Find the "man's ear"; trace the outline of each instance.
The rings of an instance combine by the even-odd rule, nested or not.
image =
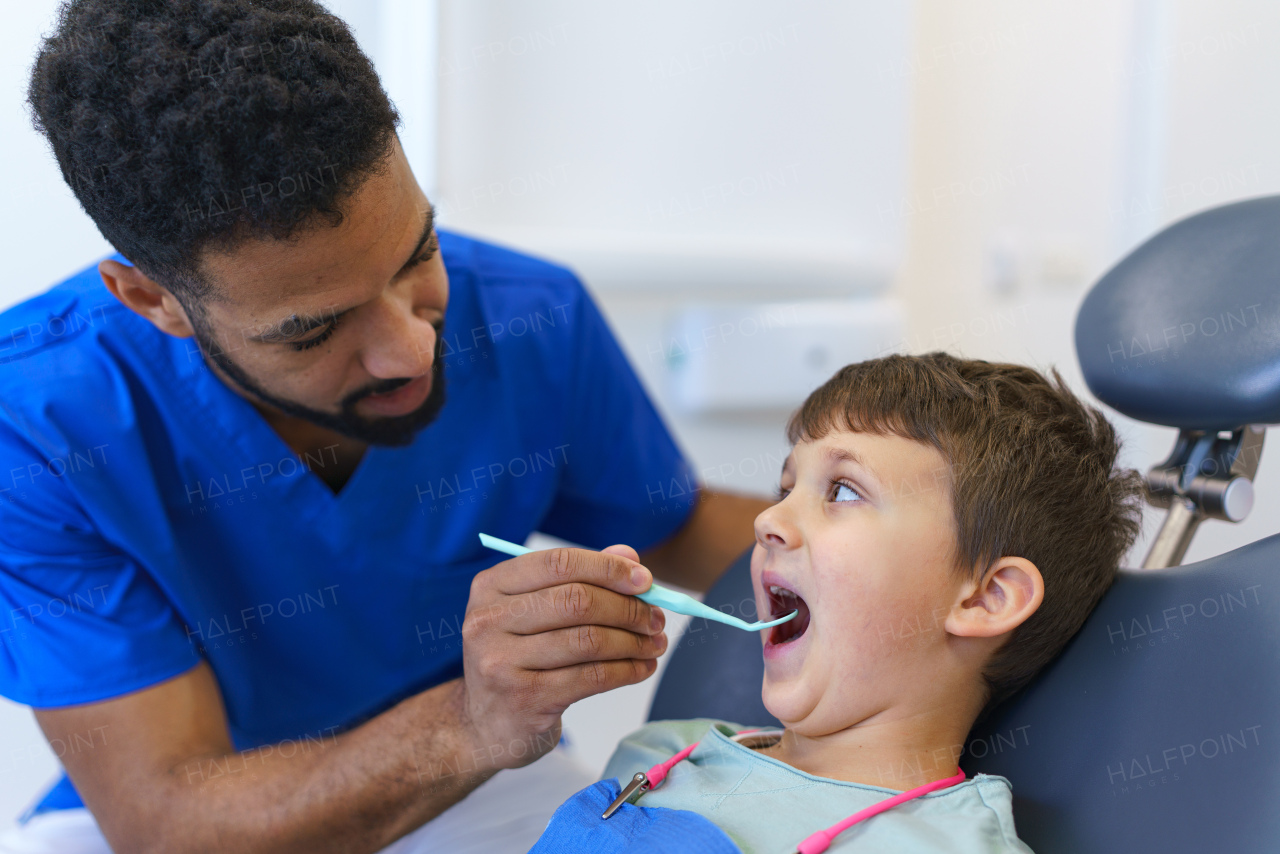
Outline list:
[[[124,305],[151,322],[162,331],[173,336],[182,338],[191,337],[195,332],[185,310],[169,291],[149,278],[135,267],[122,264],[114,260],[104,260],[97,267],[106,287]]]
[[[1006,556],[998,559],[959,603],[951,610],[944,627],[949,634],[964,637],[995,637],[1006,634],[1019,626],[1035,612],[1043,601],[1044,591],[1043,579],[1037,567],[1024,557]]]

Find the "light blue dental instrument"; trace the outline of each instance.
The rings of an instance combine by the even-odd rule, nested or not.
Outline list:
[[[649,604],[671,611],[693,617],[702,617],[748,631],[756,631],[772,627],[786,622],[797,616],[798,609],[784,617],[771,621],[750,623],[710,607],[686,595],[662,586],[655,581],[647,591],[635,596]],[[482,544],[486,547],[513,556],[528,554],[532,549],[482,533],[478,535]]]

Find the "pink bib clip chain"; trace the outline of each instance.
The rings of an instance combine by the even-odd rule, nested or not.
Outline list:
[[[937,790],[956,785],[964,781],[967,775],[958,768],[957,773],[951,777],[934,781],[890,797],[860,811],[830,827],[812,834],[797,845],[796,854],[823,854],[839,834],[858,823],[898,805]],[[672,769],[691,754],[697,746],[695,742],[665,761],[655,765],[646,772],[637,772],[602,815],[602,819],[607,819],[625,803],[661,784]],[[758,730],[743,730],[738,735],[750,733]]]

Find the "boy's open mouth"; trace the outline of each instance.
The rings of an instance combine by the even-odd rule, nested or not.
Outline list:
[[[795,610],[799,612],[794,619],[771,628],[768,640],[770,644],[782,644],[799,638],[807,630],[810,619],[809,609],[805,601],[790,589],[776,585],[769,585],[765,588],[768,595],[771,612],[770,620],[785,616]]]

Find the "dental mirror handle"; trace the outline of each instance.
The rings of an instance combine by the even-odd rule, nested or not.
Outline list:
[[[773,621],[750,623],[710,607],[689,596],[667,588],[653,581],[649,590],[634,595],[646,603],[688,616],[705,618],[748,631],[756,631],[786,622],[798,615],[798,611]],[[482,544],[486,547],[513,556],[518,556],[532,552],[529,548],[482,533],[478,535]]]

